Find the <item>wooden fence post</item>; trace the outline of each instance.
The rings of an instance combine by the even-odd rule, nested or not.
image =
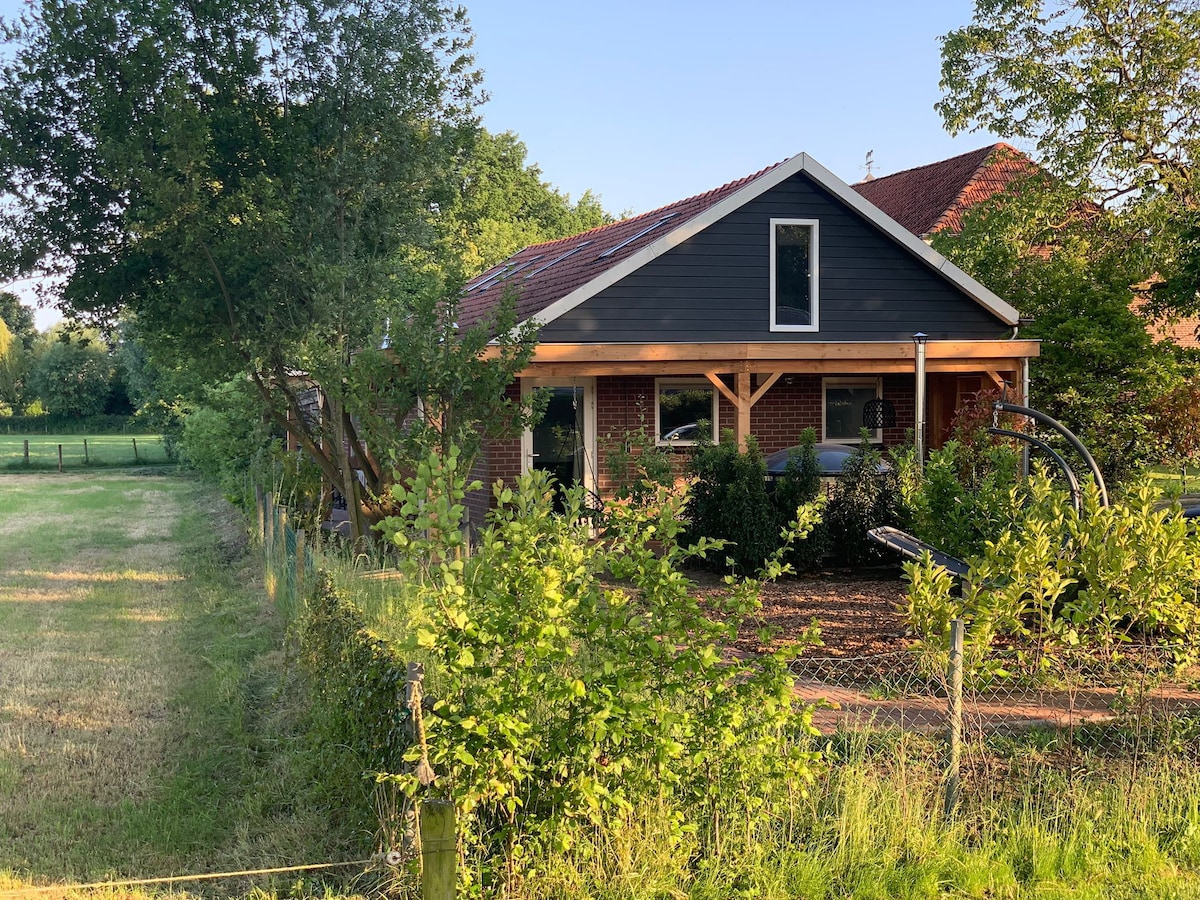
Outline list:
[[[28,439],[24,439],[24,464],[27,465],[29,464],[29,443]]]
[[[454,900],[456,892],[456,873],[457,853],[455,833],[455,808],[453,802],[444,800],[425,800],[420,807],[421,870],[422,900]]]
[[[303,577],[305,569],[305,530],[301,528],[296,531],[295,547],[294,596],[297,603],[299,603],[302,593],[302,589]]]
[[[963,706],[963,667],[964,619],[956,618],[951,623],[948,675],[949,686],[948,711],[948,758],[943,815],[948,824],[953,818],[959,801]]]
[[[265,542],[264,497],[264,493],[261,486],[255,486],[255,498],[257,522],[257,536],[261,546]]]
[[[85,465],[90,463],[90,458],[88,446],[88,441],[85,437],[83,443],[85,454]]]
[[[140,464],[140,460],[138,451],[136,438],[132,439],[133,448],[135,459],[135,463]]]
[[[58,452],[58,472],[61,473],[63,472],[63,457],[62,444],[57,444]]]

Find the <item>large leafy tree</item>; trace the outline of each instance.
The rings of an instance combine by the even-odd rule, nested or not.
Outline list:
[[[935,235],[933,246],[1032,319],[1021,334],[1042,340],[1041,357],[1031,369],[1032,404],[1065,422],[1089,446],[1109,478],[1120,479],[1147,463],[1159,461],[1161,442],[1155,408],[1157,399],[1181,383],[1181,368],[1170,345],[1156,343],[1146,331],[1145,321],[1130,309],[1131,285],[1143,278],[1149,264],[1145,245],[1129,239],[1125,221],[1095,205],[1067,183],[1035,174],[964,215],[962,233]]]
[[[594,194],[587,190],[576,202],[544,181],[539,167],[527,161],[527,148],[513,132],[494,134],[481,130],[456,170],[450,200],[442,206],[440,221],[449,255],[462,267],[463,276],[470,277],[499,262],[528,245],[575,234],[614,221]]]
[[[982,128],[1009,137],[1034,141],[1043,164],[1065,182],[1082,185],[1099,204],[1121,208],[1129,233],[1154,249],[1153,269],[1140,273],[1139,281],[1155,273],[1162,278],[1153,306],[1182,313],[1195,312],[1200,274],[1200,188],[1194,164],[1200,154],[1200,7],[1192,0],[976,0],[973,22],[943,37],[942,100],[936,105],[951,133]]]
[[[3,262],[11,270],[55,270],[64,277],[63,303],[83,318],[110,319],[123,312],[135,315],[140,334],[159,365],[203,383],[247,377],[276,425],[287,429],[349,499],[356,535],[376,517],[392,471],[376,454],[390,436],[368,431],[378,419],[348,404],[370,394],[357,379],[385,377],[377,368],[356,363],[361,349],[381,346],[387,321],[402,329],[416,309],[434,307],[456,287],[434,276],[432,213],[453,197],[451,176],[473,133],[479,77],[469,55],[470,36],[463,11],[432,0],[41,0],[7,30],[11,56],[0,72],[0,185],[10,200],[0,211]],[[300,395],[316,387],[325,399],[322,416],[305,415]],[[501,357],[501,365],[519,365],[516,351]]]

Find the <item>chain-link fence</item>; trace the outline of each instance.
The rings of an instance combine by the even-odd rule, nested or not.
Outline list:
[[[991,759],[1002,741],[1017,739],[1052,748],[1065,762],[1086,758],[1091,766],[1133,762],[1145,756],[1167,754],[1189,764],[1200,762],[1200,669],[1169,647],[1145,644],[1102,648],[1009,647],[956,654],[951,640],[944,649],[928,646],[849,656],[803,656],[792,662],[796,695],[817,705],[813,723],[825,734],[843,730],[897,730],[934,735],[945,749],[948,791],[952,791],[961,765],[976,766]],[[956,701],[956,667],[961,686],[961,706]]]

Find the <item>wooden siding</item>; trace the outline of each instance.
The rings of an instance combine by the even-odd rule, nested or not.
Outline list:
[[[923,331],[933,339],[998,339],[1011,335],[1011,328],[813,182],[803,173],[799,173],[542,328],[542,342],[775,341],[800,342],[908,340],[914,332]],[[769,222],[771,218],[814,218],[819,220],[819,332],[771,332],[769,325]]]

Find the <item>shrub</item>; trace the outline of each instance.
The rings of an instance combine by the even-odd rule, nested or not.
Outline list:
[[[1003,444],[973,447],[952,440],[930,455],[925,467],[923,481],[911,504],[911,514],[915,535],[951,555],[963,558],[981,552],[987,541],[994,540],[1017,520],[1025,494],[1020,469],[1022,456],[1015,449]]]
[[[980,661],[997,635],[1008,635],[1045,651],[1080,645],[1112,649],[1137,638],[1166,645],[1185,658],[1194,653],[1200,640],[1200,536],[1189,530],[1187,521],[1166,509],[1155,509],[1157,495],[1147,486],[1140,487],[1125,501],[1102,508],[1095,485],[1087,486],[1082,513],[1075,510],[1067,494],[1041,473],[1030,478],[1027,486],[1012,489],[1011,502],[1018,511],[1015,522],[968,560],[971,568],[960,598],[952,596],[950,579],[937,575],[937,568],[929,558],[905,565],[910,584],[907,606],[908,621],[932,645],[942,645],[949,620],[959,614],[969,621],[968,639]]]
[[[802,433],[798,452],[792,455],[783,475],[776,480],[771,498],[776,518],[776,534],[786,527],[795,519],[798,507],[815,502],[823,496],[819,460],[815,449],[816,431],[810,427]],[[787,552],[786,559],[797,571],[810,571],[818,567],[827,555],[830,547],[828,528],[823,521],[815,525],[810,535],[803,541],[792,544]]]
[[[893,467],[883,465],[882,453],[873,448],[866,433],[856,451],[844,463],[841,475],[831,491],[825,514],[834,561],[840,565],[857,566],[891,560],[890,554],[886,556],[876,547],[867,534],[869,529],[881,526],[901,526],[905,524],[904,507],[899,481]]]
[[[720,562],[740,572],[755,572],[779,545],[779,519],[766,490],[766,468],[753,436],[747,436],[747,451],[740,452],[732,431],[724,430],[721,444],[701,444],[696,449],[688,466],[695,479],[686,510],[690,521],[689,538],[693,541],[707,540],[723,542],[725,550],[723,559],[715,557],[711,562],[720,568]]]
[[[610,503],[604,538],[593,540],[578,488],[565,492],[563,512],[555,513],[553,482],[537,471],[521,478],[515,488],[496,485],[497,506],[471,557],[457,537],[465,489],[454,458],[422,462],[415,477],[393,493],[401,514],[387,522],[409,590],[423,597],[430,619],[412,635],[411,650],[430,655],[443,685],[426,723],[429,760],[439,777],[431,791],[455,800],[463,844],[482,880],[519,874],[527,858],[567,847],[574,823],[613,827],[633,810],[656,804],[665,809],[667,840],[679,842],[690,834],[702,850],[737,797],[737,816],[768,823],[773,809],[811,777],[811,710],[796,705],[785,651],[747,660],[725,660],[719,648],[734,636],[740,618],[757,607],[757,582],[733,583],[727,597],[713,601],[719,620],[693,598],[694,585],[679,571],[685,560],[716,548],[705,540],[691,549],[679,546],[681,499],[664,490],[646,508]],[[425,791],[414,771],[380,776],[415,796]],[[813,510],[802,510],[799,534],[812,525]],[[415,746],[405,757],[410,766],[421,758]]]

